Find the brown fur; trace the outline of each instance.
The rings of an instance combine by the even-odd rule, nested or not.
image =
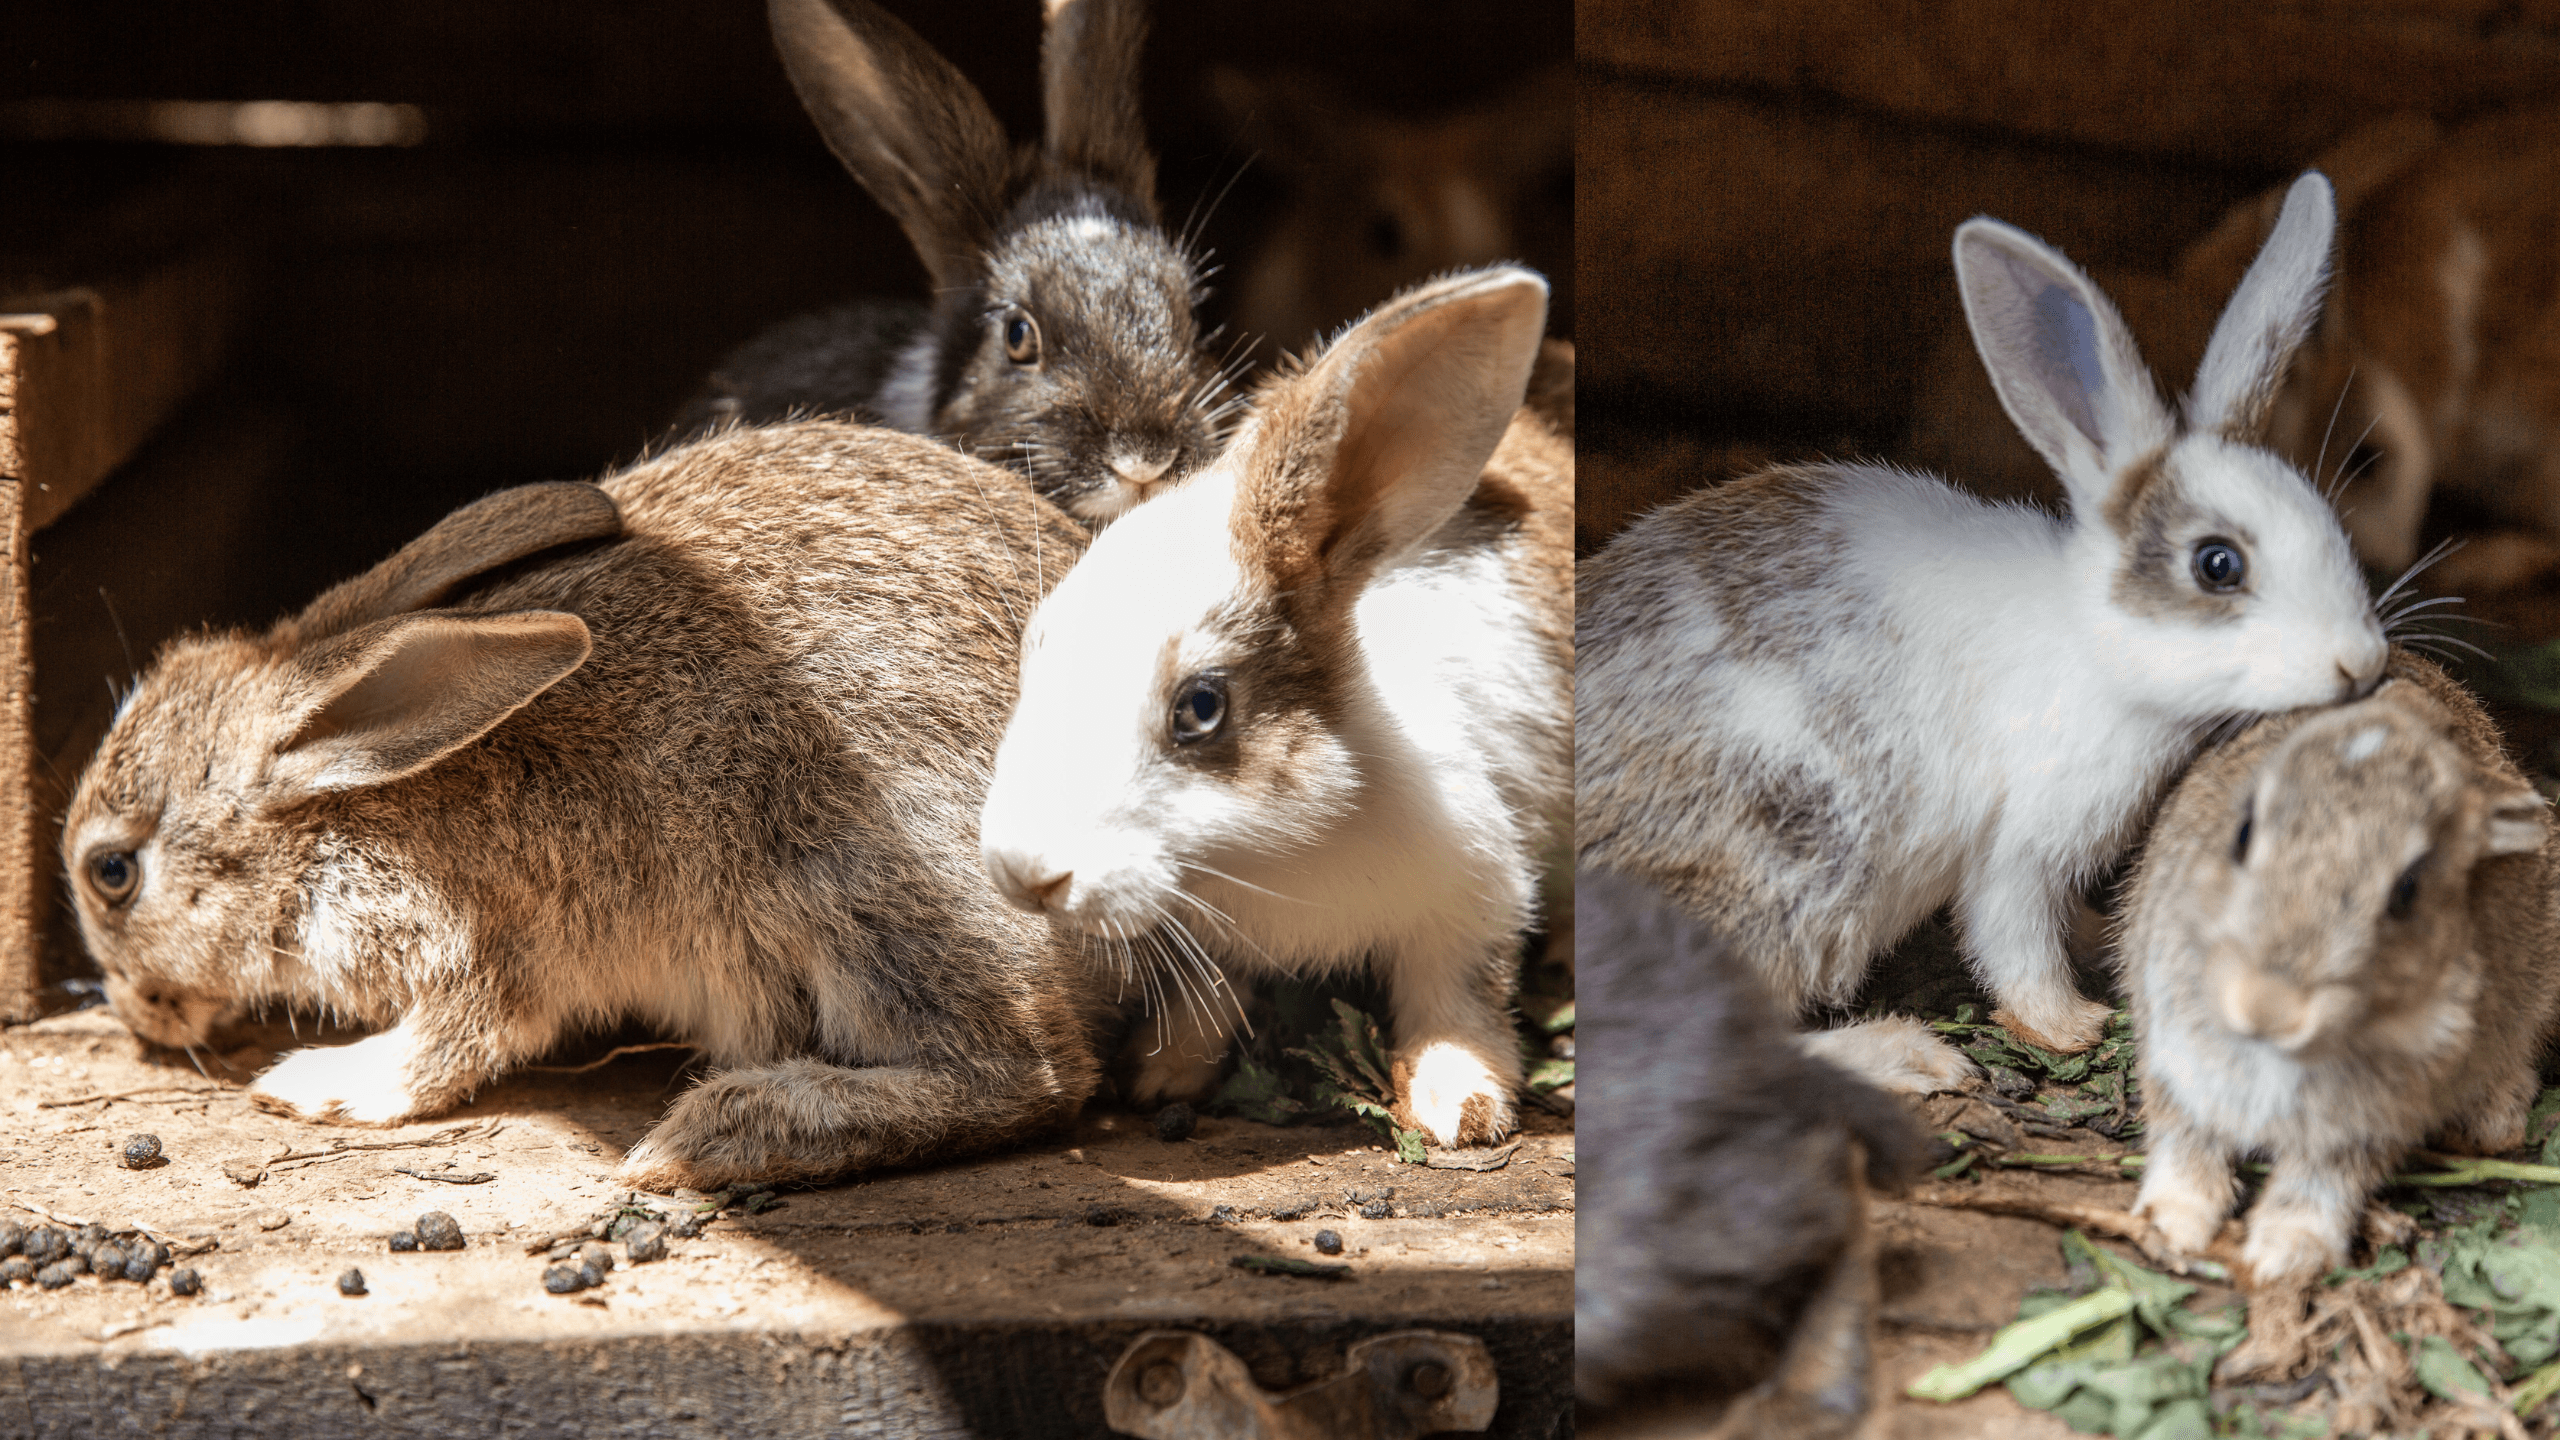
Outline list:
[[[569,1034],[637,1016],[706,1047],[725,1070],[683,1095],[626,1164],[626,1181],[653,1187],[807,1178],[950,1156],[1015,1140],[1070,1116],[1095,1085],[1092,973],[1074,946],[998,901],[978,874],[975,820],[1012,692],[1019,620],[1081,548],[1082,535],[1013,476],[918,439],[831,423],[727,432],[609,478],[625,535],[450,599],[457,625],[529,611],[592,633],[593,657],[491,728],[405,777],[343,790],[295,789],[275,761],[329,681],[320,622],[340,592],[266,633],[181,639],[158,656],[81,781],[64,832],[83,929],[128,1023],[165,1044],[198,1040],[208,1001],[316,1005],[373,1025],[400,1022],[421,1040],[400,1079],[416,1116],[437,1113]],[[105,902],[83,866],[115,847],[142,850],[142,887],[123,905]],[[443,528],[383,568],[388,571],[454,540]]]
[[[2164,804],[2130,885],[2121,948],[2144,1058],[2146,1118],[2155,1142],[2142,1205],[2173,1244],[2198,1249],[2234,1201],[2230,1162],[2245,1149],[2266,1148],[2276,1163],[2268,1190],[2252,1214],[2248,1262],[2269,1282],[2341,1262],[2365,1198],[2407,1149],[2432,1135],[2464,1149],[2501,1150],[2522,1142],[2525,1110],[2538,1090],[2536,1066],[2560,998],[2560,906],[2545,807],[2510,759],[2479,704],[2432,664],[2399,652],[2383,689],[2352,706],[2275,716],[2199,759]],[[2297,1025],[2315,1027],[2297,1045],[2298,1079],[2253,1061]],[[2404,873],[2418,878],[2405,916],[2389,915],[2385,902]],[[2231,1106],[2279,1116],[2260,1134],[2234,1128]],[[2428,846],[2414,870],[2400,847],[2416,833]],[[2229,1031],[2235,1013],[2270,1038],[2251,1040]],[[2250,826],[2247,874],[2235,860],[2242,823]]]

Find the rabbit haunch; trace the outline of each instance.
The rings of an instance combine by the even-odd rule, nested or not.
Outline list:
[[[834,154],[902,226],[930,274],[933,303],[867,300],[782,322],[725,358],[677,422],[681,431],[847,411],[912,433],[929,434],[1023,472],[1037,489],[1090,524],[1105,524],[1211,455],[1227,381],[1204,356],[1196,312],[1204,293],[1196,259],[1162,230],[1136,90],[1146,21],[1143,0],[1058,0],[1046,6],[1042,61],[1047,132],[1043,145],[1013,153],[991,109],[961,74],[902,23],[869,0],[770,0],[771,28],[792,83]]]
[[[2242,1152],[2264,1151],[2274,1166],[2251,1215],[2242,1257],[2260,1281],[2301,1280],[2343,1262],[2364,1202],[2406,1150],[2435,1135],[2456,1148],[2494,1154],[2523,1143],[2526,1113],[2540,1087],[2536,1066],[2560,996],[2560,906],[2549,847],[2547,804],[2504,754],[2495,728],[2476,702],[2432,664],[2400,653],[2383,688],[2352,706],[2273,717],[2198,758],[2161,808],[2129,886],[2119,949],[2140,1042],[2151,1155],[2137,1204],[2172,1250],[2202,1253],[2236,1203],[2233,1163]]]
[[[704,1047],[724,1071],[684,1094],[625,1164],[634,1182],[712,1186],[922,1160],[1014,1139],[1072,1114],[1099,1078],[1087,1026],[1094,983],[1076,944],[1002,904],[977,874],[976,813],[1012,689],[1019,620],[1082,544],[1072,526],[1013,477],[920,439],[826,422],[723,433],[591,486],[534,486],[489,497],[263,635],[215,634],[175,641],[140,681],[79,785],[63,838],[81,924],[119,1014],[150,1040],[188,1046],[225,1010],[304,1005],[389,1029],[350,1046],[295,1051],[256,1082],[259,1103],[303,1118],[388,1123],[444,1110],[566,1035],[635,1018]],[[596,544],[527,562],[562,540]]]
[[[1583,860],[1647,880],[1728,933],[1796,1010],[1851,997],[1873,956],[1939,906],[1953,902],[1969,959],[2000,1002],[2002,1022],[2035,1043],[2072,1051],[2095,1041],[2106,1011],[2073,992],[2058,923],[2074,891],[2124,847],[2147,801],[2212,721],[2357,695],[2378,679],[2386,646],[2337,522],[2300,473],[2248,442],[2317,304],[2331,227],[2325,184],[2306,176],[2218,326],[2181,424],[2160,400],[2113,308],[2065,259],[2020,231],[1979,219],[1957,232],[1957,273],[1978,348],[2012,418],[2065,483],[2071,516],[1979,501],[1933,478],[1860,464],[1786,468],[1703,491],[1636,522],[1585,568],[1577,624],[1576,839]],[[1859,1026],[1821,1037],[1817,1048],[1901,1089],[1929,1089],[1965,1074],[1963,1057],[1914,1026]]]
[[[1390,988],[1399,1117],[1442,1143],[1495,1138],[1511,1129],[1519,1060],[1505,1009],[1521,934],[1534,921],[1540,864],[1564,835],[1570,717],[1570,446],[1518,405],[1539,341],[1545,287],[1531,272],[1507,269],[1450,276],[1382,306],[1302,371],[1267,384],[1230,450],[1192,479],[1109,529],[1031,620],[1022,652],[1022,694],[1000,750],[981,828],[987,871],[1010,900],[1070,930],[1115,937],[1162,923],[1190,940],[1192,1000],[1159,1017],[1124,1091],[1139,1103],[1199,1095],[1214,1083],[1234,1011],[1219,982],[1371,964]]]

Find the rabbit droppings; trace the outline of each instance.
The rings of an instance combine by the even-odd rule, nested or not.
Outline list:
[[[1214,1085],[1238,1002],[1216,995],[1226,979],[1373,965],[1390,990],[1397,1120],[1443,1144],[1492,1140],[1512,1130],[1520,1058],[1507,1010],[1521,935],[1533,924],[1542,862],[1560,866],[1569,817],[1572,447],[1520,403],[1543,326],[1545,285],[1531,271],[1503,268],[1451,276],[1405,293],[1343,334],[1307,367],[1266,384],[1230,448],[1193,478],[1110,528],[1035,614],[1023,639],[1021,695],[999,751],[981,828],[987,873],[1012,902],[1071,931],[1111,938],[1164,924],[1186,952],[1164,973],[1193,991],[1132,1042],[1125,1095],[1140,1106],[1202,1096]]]
[[[1847,1435],[1870,1408],[1869,1361],[1876,1292],[1875,1245],[1864,1216],[1867,1187],[1898,1191],[1920,1168],[1921,1130],[1896,1099],[1793,1047],[1751,967],[1714,933],[1649,886],[1600,871],[1576,875],[1576,911],[1589,961],[1582,974],[1581,1171],[1575,1283],[1575,1389],[1584,1402],[1606,1406],[1671,1386],[1691,1400],[1741,1394],[1715,1435]]]
[[[932,435],[1027,474],[1036,488],[1089,525],[1105,524],[1214,453],[1227,379],[1203,356],[1195,309],[1205,290],[1194,259],[1162,231],[1136,88],[1146,23],[1143,0],[1050,0],[1042,58],[1046,144],[1015,155],[991,109],[958,70],[871,0],[770,0],[774,38],[795,87],[834,154],[903,227],[932,279],[933,303],[864,301],[782,322],[726,357],[677,422],[680,430],[848,411],[907,432]]]
[[[2409,1148],[2434,1135],[2461,1149],[2490,1154],[2520,1145],[2560,981],[2560,934],[2545,802],[2503,752],[2495,727],[2473,699],[2431,663],[2401,652],[2379,691],[2352,706],[2274,716],[2199,758],[2164,803],[2130,880],[2119,951],[2136,1023],[2150,1157],[2136,1205],[2174,1251],[2202,1253],[2235,1205],[2234,1162],[2241,1151],[2264,1150],[2274,1166],[2250,1217],[2242,1259],[2259,1282],[2302,1281],[2344,1261],[2364,1201]]]
[[[282,1002],[386,1027],[357,1043],[295,1050],[255,1082],[254,1101],[300,1119],[386,1124],[439,1113],[568,1035],[635,1017],[702,1047],[723,1070],[684,1094],[623,1164],[623,1182],[658,1189],[825,1176],[984,1149],[1069,1118],[1098,1081],[1091,976],[1074,940],[1008,908],[977,874],[975,818],[1013,686],[1018,623],[1082,544],[1072,524],[1009,474],[916,438],[829,422],[724,432],[591,485],[535,485],[487,497],[262,635],[217,632],[173,641],[136,685],[75,791],[62,840],[80,923],[118,1016],[150,1041],[191,1047],[223,1013]]]
[[[1980,353],[2014,422],[2063,480],[2072,515],[1983,502],[1931,477],[1853,463],[1783,468],[1700,492],[1637,521],[1584,568],[1577,628],[1576,837],[1582,861],[1646,879],[1731,935],[1789,1010],[1849,999],[1875,953],[1952,900],[1969,957],[2021,1038],[2064,1052],[2094,1044],[2108,1010],[2074,993],[2057,920],[2077,887],[2123,848],[2145,805],[2210,721],[2360,695],[2379,680],[2387,647],[2336,518],[2300,473],[2250,442],[2317,306],[2333,223],[2326,182],[2303,176],[2217,328],[2181,421],[2161,402],[2117,313],[2065,258],[2011,226],[1976,218],[1955,234],[1958,283]],[[1855,1025],[1808,1042],[1892,1089],[1950,1085],[1971,1068],[1958,1051],[1906,1018]]]

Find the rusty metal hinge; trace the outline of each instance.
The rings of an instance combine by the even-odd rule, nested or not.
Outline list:
[[[1243,1360],[1204,1335],[1186,1331],[1148,1331],[1131,1344],[1105,1380],[1105,1416],[1113,1431],[1153,1440],[1403,1440],[1446,1431],[1482,1431],[1490,1424],[1500,1396],[1495,1367],[1481,1339],[1465,1335],[1418,1330],[1372,1336],[1348,1346],[1343,1374],[1275,1395],[1258,1388]]]

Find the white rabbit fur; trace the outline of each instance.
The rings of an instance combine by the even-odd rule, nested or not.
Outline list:
[[[2136,1205],[2172,1252],[2203,1253],[2235,1204],[2233,1163],[2243,1151],[2266,1152],[2274,1167],[2250,1217],[2241,1258],[2259,1283],[2303,1282],[2344,1261],[2364,1202],[2405,1152],[2434,1134],[2454,1148],[2494,1154],[2524,1142],[2526,1112],[2540,1088],[2536,1065],[2560,995],[2560,922],[2546,803],[2503,752],[2497,730],[2476,702],[2432,664],[2400,653],[2383,688],[2352,706],[2274,716],[2197,759],[2163,805],[2129,883],[2119,953],[2137,1028],[2150,1159]]]
[[[1522,932],[1533,924],[1541,863],[1560,862],[1569,795],[1571,447],[1520,403],[1542,330],[1546,287],[1532,271],[1500,268],[1451,276],[1404,293],[1347,331],[1307,367],[1266,384],[1229,450],[1192,479],[1113,526],[1043,604],[1025,632],[1021,695],[998,754],[981,830],[985,868],[1010,900],[1079,932],[1123,936],[1164,923],[1196,941],[1191,959],[1242,980],[1371,963],[1389,986],[1398,1118],[1444,1144],[1495,1139],[1513,1128],[1519,1054],[1506,1009]],[[1230,1025],[1199,997],[1163,1022],[1127,1091],[1138,1103],[1200,1095],[1215,1081]],[[1176,738],[1177,711],[1205,721],[1207,691],[1220,690],[1216,723],[1196,741]]]
[[[657,1187],[805,1178],[951,1155],[1019,1138],[1071,1116],[1099,1079],[1095,976],[1077,944],[1001,904],[977,874],[974,817],[1010,693],[1019,620],[1083,537],[1015,476],[916,437],[828,422],[727,432],[640,463],[604,484],[529,486],[481,501],[267,632],[190,635],[167,646],[127,699],[71,800],[62,841],[82,930],[119,1016],[147,1039],[192,1046],[226,1009],[303,1004],[386,1029],[354,1044],[296,1050],[258,1079],[252,1100],[297,1117],[386,1124],[440,1112],[569,1035],[636,1016],[703,1047],[723,1070],[686,1092],[625,1163],[625,1182]]]
[[[1978,349],[2014,422],[2063,480],[2072,514],[1983,502],[1931,477],[1853,463],[1778,469],[1695,494],[1636,522],[1584,568],[1577,624],[1576,837],[1582,862],[1646,878],[1733,935],[1790,1008],[1849,999],[1874,955],[1939,906],[1953,901],[1968,957],[2021,1037],[2066,1052],[2095,1043],[2107,1012],[2073,990],[2058,922],[2076,889],[2120,852],[2150,799],[2212,721],[2361,694],[2380,678],[2386,644],[2337,522],[2301,474],[2251,443],[2288,360],[2316,314],[2334,220],[2327,183],[2314,173],[2297,182],[2280,223],[2218,324],[2181,423],[2161,400],[2115,310],[2064,257],[2012,227],[1978,218],[1956,232],[1955,269]],[[1951,1084],[1971,1067],[1919,1026],[1861,1025],[1818,1038],[1817,1051],[1905,1091]],[[2236,588],[2214,590],[2198,567],[2209,544],[2228,545],[2246,566]]]

